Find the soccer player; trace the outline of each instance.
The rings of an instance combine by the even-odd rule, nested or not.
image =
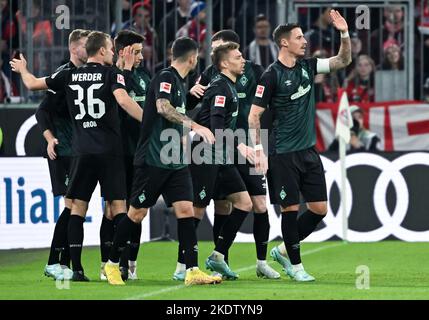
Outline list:
[[[26,69],[26,62],[22,54],[20,60],[14,58],[11,62],[12,70],[21,74],[24,83],[28,89],[35,90],[50,89],[56,91],[66,89],[66,99],[72,119],[73,131],[73,151],[74,157],[67,194],[68,199],[72,199],[71,215],[68,226],[68,238],[73,269],[72,281],[90,281],[85,275],[81,262],[81,256],[83,240],[83,225],[89,201],[98,182],[101,187],[101,194],[108,203],[116,220],[126,214],[126,197],[125,174],[122,152],[122,145],[119,122],[117,103],[137,120],[141,121],[143,114],[142,109],[128,95],[125,89],[125,81],[123,75],[110,66],[113,64],[113,45],[109,35],[96,31],[90,33],[86,45],[88,59],[87,64],[77,69],[65,69],[47,78],[36,78]]]
[[[127,216],[119,223],[115,235],[109,261],[105,266],[105,270],[109,283],[113,285],[123,285],[119,268],[119,261],[121,253],[127,242],[147,214],[149,208],[155,204],[161,193],[166,195],[172,204],[178,219],[178,232],[179,244],[183,248],[187,269],[185,281],[185,285],[198,284],[208,284],[221,282],[221,278],[207,275],[198,268],[198,249],[194,222],[192,183],[190,172],[183,158],[183,150],[182,141],[184,128],[191,129],[209,143],[214,143],[214,137],[210,130],[194,122],[185,115],[186,107],[186,92],[183,85],[184,78],[196,67],[198,60],[198,45],[193,39],[183,37],[175,40],[172,47],[173,59],[171,66],[163,70],[152,79],[147,95],[142,126],[134,161],[134,175],[130,206]]]
[[[39,126],[47,143],[48,165],[51,179],[52,191],[54,196],[65,196],[66,194],[69,177],[72,154],[72,130],[71,121],[66,102],[64,89],[57,92],[51,91],[47,91],[46,95],[37,110],[35,115]],[[70,215],[71,205],[71,199],[64,197],[65,206],[57,221],[54,232],[47,265],[45,267],[44,274],[57,280],[70,280],[73,273],[70,269],[70,256],[67,238],[67,228]],[[70,61],[57,69],[56,73],[67,68],[72,69],[82,66],[87,60],[87,55],[85,47],[89,30],[75,29],[69,34],[69,45]]]
[[[250,174],[254,167],[249,161],[239,164],[236,157],[234,162],[244,182],[252,200],[254,216],[253,230],[255,241],[257,257],[256,273],[260,277],[273,279],[281,277],[277,271],[270,267],[266,261],[267,250],[270,226],[266,204],[266,187],[264,175]],[[246,134],[246,139],[250,144],[250,138],[248,135],[248,117],[257,83],[264,70],[261,66],[247,60],[245,62],[244,73],[238,76],[235,85],[239,99],[239,110],[236,123],[236,128],[245,130]],[[219,71],[215,65],[211,65],[202,73],[196,84],[190,91],[190,103],[192,106],[201,101],[210,82],[219,75]],[[215,245],[221,229],[224,223],[228,219],[232,208],[231,203],[227,200],[219,200],[223,198],[218,195],[214,195],[215,211],[213,229],[213,238]],[[240,39],[237,33],[232,30],[222,30],[212,35],[211,44],[213,49],[222,44],[229,42],[239,43]],[[177,267],[173,275],[173,279],[183,281],[185,268],[180,248],[179,250]],[[203,211],[199,217],[196,211],[196,226],[202,218],[204,213]],[[225,261],[228,265],[228,252],[225,252]]]
[[[327,59],[310,58],[303,59],[307,42],[300,27],[295,24],[279,25],[272,34],[280,50],[278,60],[269,67],[259,82],[249,117],[249,126],[257,132],[252,138],[256,144],[255,162],[257,170],[264,172],[267,168],[267,161],[260,140],[260,117],[268,105],[273,112],[275,141],[275,149],[268,159],[269,169],[267,174],[270,191],[271,202],[281,206],[282,216],[282,231],[284,246],[274,248],[271,252],[272,257],[283,266],[287,275],[297,281],[315,281],[313,277],[306,272],[301,262],[300,242],[313,232],[327,212],[327,197],[325,177],[322,162],[314,146],[316,141],[315,120],[314,76],[318,73],[327,73],[339,70],[351,63],[351,47],[346,20],[336,11],[332,10],[330,14],[334,25],[341,33],[341,44],[338,55]],[[307,203],[307,211],[297,218],[301,193]]]
[[[237,274],[232,271],[224,260],[224,256],[232,244],[238,230],[252,207],[251,200],[244,183],[237,169],[232,163],[235,151],[234,133],[239,109],[239,99],[235,84],[238,78],[244,71],[245,61],[240,51],[238,43],[228,42],[216,47],[212,53],[212,62],[221,73],[212,80],[204,95],[201,108],[196,120],[203,125],[208,126],[217,137],[225,134],[225,138],[217,139],[216,144],[208,149],[202,141],[194,140],[192,144],[192,157],[191,172],[194,190],[194,209],[196,217],[202,217],[206,208],[216,193],[232,202],[233,210],[230,216],[221,229],[214,252],[206,261],[206,268],[219,273],[227,279],[237,279]],[[249,148],[242,143],[236,147],[245,157]]]
[[[126,85],[126,89],[131,98],[143,109],[145,104],[146,94],[149,87],[151,77],[149,72],[145,68],[141,66],[143,59],[142,51],[145,38],[139,34],[129,30],[124,30],[119,32],[114,41],[116,53],[118,57],[116,67],[121,70],[124,76]],[[126,180],[127,200],[129,205],[131,192],[133,173],[133,160],[139,137],[140,129],[140,123],[128,115],[123,109],[119,109],[119,113],[121,129],[122,143],[124,150],[124,160],[126,175]],[[137,257],[140,245],[141,231],[141,225],[131,237],[130,242],[121,256],[120,267],[123,280],[137,280]],[[103,217],[102,225],[100,231],[100,244],[102,260],[100,276],[101,280],[107,280],[104,273],[104,266],[108,259],[114,234],[114,226],[112,218],[106,214]],[[126,65],[126,48],[131,47],[133,57],[131,66]]]

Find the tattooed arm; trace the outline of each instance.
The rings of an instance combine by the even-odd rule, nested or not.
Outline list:
[[[213,144],[215,140],[213,133],[207,128],[200,125],[193,121],[185,115],[180,113],[173,107],[168,99],[161,98],[156,101],[157,112],[162,116],[169,121],[173,123],[180,124],[192,130],[203,138],[205,142]]]
[[[261,131],[260,119],[265,109],[259,106],[252,104],[248,119],[249,124],[250,136],[255,148],[254,162],[256,171],[260,173],[265,174],[268,168],[268,163],[261,144],[261,138],[260,129]]]
[[[341,43],[339,51],[337,55],[329,59],[329,66],[330,72],[336,71],[340,69],[344,68],[350,64],[352,60],[351,49],[351,42],[349,36],[343,37],[343,35],[347,35],[348,31],[348,27],[347,23],[344,18],[340,15],[338,11],[331,10],[330,14],[332,21],[334,25],[342,34],[341,39]]]

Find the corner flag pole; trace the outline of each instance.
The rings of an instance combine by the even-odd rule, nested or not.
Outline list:
[[[348,242],[347,234],[348,228],[347,205],[346,178],[347,180],[346,163],[346,141],[341,137],[339,137],[339,153],[341,172],[341,205],[342,211],[341,209],[342,217],[342,235],[343,241]]]
[[[341,201],[342,229],[342,235],[343,241],[347,242],[348,238],[347,236],[348,228],[347,206],[346,187],[347,172],[346,171],[346,146],[350,141],[350,128],[352,127],[353,123],[350,111],[349,104],[346,92],[343,90],[339,90],[338,94],[339,98],[339,106],[336,124],[336,130],[335,134],[338,139],[339,145],[339,154],[341,169],[341,185],[340,187]]]

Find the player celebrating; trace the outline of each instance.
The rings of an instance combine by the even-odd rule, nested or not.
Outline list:
[[[39,126],[47,143],[48,165],[51,179],[52,191],[54,196],[65,196],[70,172],[71,156],[72,130],[71,121],[66,102],[64,89],[57,92],[47,91],[46,95],[36,111],[36,118]],[[71,205],[71,199],[64,197],[65,206],[57,221],[54,231],[48,262],[44,271],[45,275],[53,278],[57,280],[71,280],[73,273],[70,269],[70,256],[67,238],[67,228],[70,215]],[[76,29],[71,32],[69,36],[69,45],[70,61],[57,69],[56,73],[67,68],[72,69],[82,66],[87,60],[87,54],[85,48],[87,37],[90,32],[89,30]]]
[[[146,95],[150,82],[150,73],[140,64],[143,60],[143,43],[145,39],[142,35],[129,30],[123,30],[118,33],[114,40],[115,48],[118,58],[116,67],[121,70],[124,76],[126,85],[126,89],[131,98],[143,109],[145,104]],[[119,113],[121,129],[122,143],[124,150],[124,159],[126,175],[126,181],[127,199],[129,203],[131,191],[133,174],[133,162],[140,131],[140,123],[131,117],[123,110],[119,108]],[[131,235],[130,242],[121,257],[120,267],[123,280],[129,279],[133,280],[137,280],[137,257],[140,245],[141,231],[141,224],[135,234]],[[104,266],[108,259],[114,235],[114,226],[112,218],[106,214],[103,217],[102,225],[100,231],[100,243],[102,259],[100,277],[103,280],[107,280],[104,271]],[[130,47],[132,56],[132,63],[129,67],[126,62],[127,56],[127,47]]]
[[[111,67],[113,63],[113,45],[109,35],[101,32],[91,32],[88,37],[86,48],[88,59],[87,64],[76,70],[66,69],[54,74],[48,78],[35,78],[26,68],[26,62],[22,54],[20,60],[14,58],[11,62],[12,70],[21,74],[24,83],[29,90],[36,90],[51,89],[55,91],[66,89],[66,97],[73,124],[73,151],[75,158],[72,165],[70,182],[66,196],[72,200],[72,207],[68,227],[68,238],[73,269],[73,281],[90,281],[85,275],[81,262],[81,256],[83,240],[83,225],[90,198],[99,181],[101,188],[101,194],[108,203],[115,218],[126,212],[125,172],[122,157],[122,149],[117,103],[137,120],[142,121],[142,109],[126,94],[124,76]]]
[[[262,175],[250,174],[253,167],[248,161],[240,165],[236,158],[234,162],[236,166],[251,198],[254,212],[254,219],[253,230],[255,241],[257,256],[256,274],[261,277],[275,279],[281,276],[267,264],[266,259],[270,225],[266,205],[266,196],[265,177]],[[235,85],[239,99],[239,110],[235,128],[245,130],[246,134],[246,139],[250,144],[250,138],[247,134],[248,132],[248,117],[257,83],[264,70],[261,66],[247,60],[246,59],[243,74],[238,76]],[[215,65],[211,65],[202,73],[196,84],[190,91],[190,101],[191,107],[201,101],[209,82],[219,75],[219,71]],[[217,241],[221,228],[230,215],[232,207],[228,200],[224,200],[218,195],[214,195],[215,202],[215,209],[213,229],[213,237],[215,245]],[[214,34],[211,40],[211,45],[213,49],[227,42],[232,42],[239,43],[240,39],[236,31],[229,30],[222,30]],[[172,279],[183,281],[184,277],[185,267],[183,261],[183,257],[179,249],[179,256],[177,266]],[[202,219],[204,212],[196,210],[196,225]],[[228,252],[225,252],[225,261],[228,265]]]
[[[268,105],[273,113],[274,122],[275,146],[273,154],[269,155],[269,169],[267,174],[270,191],[271,203],[281,205],[282,217],[282,230],[285,252],[276,247],[271,252],[272,257],[283,266],[287,274],[296,281],[314,281],[315,279],[305,271],[301,262],[300,241],[312,233],[327,212],[327,193],[323,166],[315,147],[316,138],[315,125],[315,102],[313,84],[316,73],[329,73],[343,68],[351,63],[351,47],[346,20],[336,11],[332,10],[330,14],[334,25],[341,33],[341,45],[337,56],[326,59],[301,59],[305,53],[307,42],[300,27],[295,24],[279,25],[272,34],[280,50],[278,60],[270,66],[263,75],[257,88],[254,101],[249,117],[249,126],[257,132],[252,138],[256,144],[256,168],[261,171],[266,171],[267,163],[260,140],[260,117]],[[306,200],[308,210],[298,218],[299,200],[300,191]]]
[[[214,143],[214,137],[210,130],[195,123],[185,115],[186,107],[186,92],[183,86],[184,78],[196,67],[198,60],[198,45],[193,39],[183,37],[175,40],[172,47],[173,59],[171,66],[161,71],[152,81],[148,91],[144,117],[134,162],[135,168],[130,207],[128,214],[118,225],[115,235],[109,261],[105,266],[105,270],[109,283],[113,285],[123,285],[119,268],[120,255],[130,236],[137,229],[147,213],[149,208],[155,204],[161,193],[165,194],[173,205],[178,221],[178,233],[179,243],[184,252],[187,269],[185,281],[185,285],[198,284],[208,284],[221,282],[221,278],[207,275],[198,268],[198,249],[194,221],[192,186],[192,182],[188,167],[183,160],[183,127],[192,129],[208,143]]]

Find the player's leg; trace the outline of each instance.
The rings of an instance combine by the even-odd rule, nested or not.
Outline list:
[[[73,281],[90,281],[84,274],[84,270],[81,263],[81,258],[84,233],[83,223],[84,223],[89,201],[96,186],[98,181],[96,173],[97,160],[92,156],[81,156],[74,159],[71,171],[71,178],[67,193],[67,197],[72,199],[72,204],[71,213],[68,226],[68,238],[73,271]]]
[[[85,276],[83,267],[81,261],[82,250],[84,235],[84,229],[83,225],[88,207],[88,201],[73,199],[72,204],[71,215],[69,220],[68,229],[68,233],[70,252],[73,270],[73,274],[72,281],[89,281],[89,279]]]
[[[327,214],[327,194],[325,176],[323,165],[319,155],[314,148],[309,148],[302,156],[306,169],[305,174],[303,175],[301,191],[307,203],[307,210],[298,218],[298,224],[300,240],[304,239],[314,231],[318,225]]]
[[[173,203],[177,219],[179,244],[183,250],[186,267],[185,285],[193,285],[212,284],[219,283],[223,280],[219,277],[208,275],[199,269],[198,264],[198,246],[194,221],[193,207],[191,201],[178,201]]]
[[[192,164],[189,166],[189,170],[192,180],[193,199],[194,225],[196,230],[205,213],[206,208],[209,204],[213,196],[218,168],[216,165],[200,164],[198,165]],[[184,251],[179,242],[178,251],[178,257],[176,269],[173,275],[173,280],[184,281],[186,273],[186,265],[184,257]]]
[[[269,237],[270,226],[269,221],[267,208],[266,203],[266,195],[256,195],[251,197],[253,208],[254,216],[253,227],[253,231],[255,242],[257,258],[256,269],[257,276],[262,278],[273,279],[279,279],[280,275],[277,271],[270,267],[266,260]]]
[[[108,260],[112,244],[113,243],[114,231],[113,217],[110,206],[107,201],[105,201],[103,210],[104,212],[100,229],[100,246],[101,258],[100,279],[103,281],[107,281],[104,271],[104,267]]]
[[[178,170],[169,170],[170,173],[163,186],[163,193],[172,204],[177,218],[177,226],[179,246],[183,252],[186,268],[185,285],[198,284],[208,284],[221,282],[221,278],[207,275],[198,268],[198,250],[193,203],[194,194],[191,173],[188,167]]]
[[[127,213],[121,220],[118,224],[115,233],[112,247],[109,256],[109,260],[105,266],[105,272],[109,283],[113,285],[124,285],[119,267],[119,262],[122,251],[124,250],[129,240],[130,236],[139,226],[144,218],[147,214],[149,208],[135,208],[132,204]]]
[[[214,250],[206,261],[206,267],[213,271],[219,272],[225,277],[232,280],[237,279],[238,275],[230,270],[224,259],[225,255],[229,250],[244,220],[252,209],[252,203],[243,181],[236,167],[231,165],[220,166],[218,178],[218,187],[224,191],[226,195],[226,199],[232,203],[233,208],[231,213],[221,229],[219,237]]]
[[[71,207],[71,200],[64,197],[65,206],[56,223],[54,231],[47,265],[45,267],[44,274],[49,277],[60,280],[67,279],[71,279],[72,275],[72,271],[69,269],[70,265],[70,259],[67,236],[67,231]],[[48,163],[51,180],[52,190],[54,196],[64,196],[67,190],[68,176],[70,168],[70,162],[68,157],[59,157],[55,160],[48,159]]]
[[[120,257],[127,244],[132,234],[138,230],[142,221],[147,214],[149,208],[155,204],[161,193],[161,189],[165,181],[168,177],[159,168],[147,166],[136,167],[133,182],[128,213],[124,215],[119,212],[124,209],[118,206],[111,210],[115,213],[114,221],[117,223],[112,247],[109,256],[109,260],[105,267],[106,275],[110,284],[115,285],[124,285],[119,267]],[[123,192],[125,189],[125,175],[120,175],[116,179],[123,179]],[[123,205],[125,208],[125,200]],[[125,198],[125,193],[122,198]]]
[[[246,186],[252,201],[254,217],[253,224],[253,232],[255,243],[257,257],[256,268],[256,273],[258,277],[272,279],[276,279],[280,278],[280,274],[271,267],[269,265],[266,260],[269,236],[270,226],[266,202],[266,180],[264,176],[257,174],[253,166],[248,161],[244,164],[237,164],[236,166]]]
[[[281,264],[285,272],[289,277],[293,278],[295,274],[295,270],[300,269],[302,265],[301,261],[299,237],[297,217],[299,208],[300,198],[299,188],[300,186],[300,168],[296,165],[297,161],[297,157],[296,153],[287,153],[289,154],[274,155],[269,157],[269,170],[267,175],[270,192],[270,196],[272,204],[276,204],[281,206],[281,227],[284,245],[284,252],[281,246],[273,248],[270,253],[274,260]]]

